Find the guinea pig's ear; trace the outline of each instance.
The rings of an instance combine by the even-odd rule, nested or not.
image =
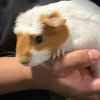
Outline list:
[[[49,26],[53,27],[57,27],[61,25],[65,25],[66,19],[62,19],[58,17],[51,17],[53,18],[49,18],[45,19],[43,23]]]

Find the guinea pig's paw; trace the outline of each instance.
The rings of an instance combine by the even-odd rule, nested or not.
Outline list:
[[[60,57],[61,53],[61,49],[59,49],[54,53],[53,54],[53,59],[58,58]]]
[[[53,54],[52,58],[55,59],[56,57],[56,53],[53,53]]]
[[[64,48],[60,48],[54,53],[53,54],[53,58],[52,56],[53,59],[58,58],[61,56],[64,56],[66,51],[65,50]]]
[[[63,47],[61,51],[62,56],[64,56],[66,52],[66,51]]]

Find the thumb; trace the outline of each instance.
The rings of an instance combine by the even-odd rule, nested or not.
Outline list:
[[[54,68],[61,70],[59,71],[64,70],[68,70],[77,69],[81,68],[86,67],[94,63],[100,58],[100,54],[99,51],[93,50],[76,50],[78,51],[74,51],[67,54],[61,59],[58,61],[56,65],[57,67]]]

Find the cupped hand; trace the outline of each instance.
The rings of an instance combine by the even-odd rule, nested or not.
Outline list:
[[[94,50],[76,50],[78,51],[74,51],[67,54],[63,57],[59,59],[53,60],[51,60],[44,64],[39,67],[35,67],[32,69],[34,78],[35,78],[36,82],[37,85],[39,89],[46,89],[60,94],[67,97],[82,98],[88,97],[88,96],[93,94],[97,94],[100,89],[100,78],[95,78],[90,70],[89,66],[90,66],[96,63],[100,57],[100,53],[98,51]]]

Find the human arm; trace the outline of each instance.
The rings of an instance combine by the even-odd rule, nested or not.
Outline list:
[[[0,60],[0,94],[4,94],[18,91],[22,90],[26,90],[29,89],[28,80],[27,75],[28,77],[31,73],[31,69],[22,65],[23,64],[18,63],[15,57],[1,57]]]
[[[80,51],[75,51],[67,54],[62,60],[62,66],[59,62],[59,60],[55,61],[54,60],[50,61],[47,63],[47,67],[39,66],[32,68],[26,67],[17,62],[17,60],[13,57],[6,57],[0,58],[0,94],[3,94],[17,91],[31,89],[43,89],[50,90],[54,92],[58,93],[65,96],[69,96],[74,93],[78,94],[78,92],[83,95],[84,93],[84,96],[87,91],[87,94],[91,92],[95,92],[96,90],[100,90],[99,84],[100,86],[100,82],[99,80],[96,84],[94,80],[94,79],[91,74],[88,70],[76,70],[69,74],[62,77],[62,75],[61,75],[63,71],[68,69],[71,68],[73,69],[74,65],[76,69],[79,67],[85,67],[98,60],[100,55],[98,54],[100,53],[93,53],[92,51],[92,56],[90,57],[94,56],[91,60],[88,54],[88,50],[78,50]],[[85,76],[84,74],[81,78],[80,71],[83,72],[85,72]],[[95,84],[92,85],[93,81]],[[63,65],[67,65],[65,66],[63,68]],[[83,78],[83,80],[80,79]],[[85,89],[85,94],[84,92]],[[88,80],[88,82],[86,81]],[[83,83],[84,81],[84,85]],[[88,79],[87,78],[88,76]],[[82,87],[84,88],[81,88]]]

